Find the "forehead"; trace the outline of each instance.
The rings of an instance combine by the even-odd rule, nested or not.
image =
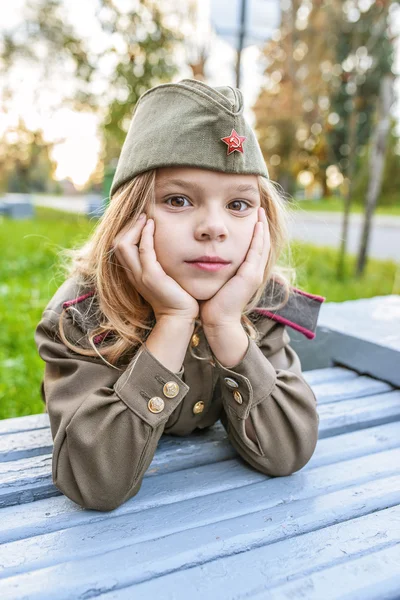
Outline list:
[[[156,189],[163,189],[166,187],[193,187],[206,190],[219,188],[223,191],[237,190],[240,191],[249,191],[258,195],[258,180],[256,175],[242,174],[233,174],[205,169],[188,167],[163,167],[156,170]]]

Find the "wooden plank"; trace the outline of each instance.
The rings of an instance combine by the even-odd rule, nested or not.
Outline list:
[[[28,431],[30,432],[4,434],[0,439],[0,471],[3,463],[4,462],[52,453],[53,443],[49,427],[44,429]],[[202,431],[198,430],[189,436],[183,437],[163,436],[159,442],[159,446],[166,453],[168,452],[171,456],[176,454],[177,452],[190,451],[190,447],[193,443],[192,451],[197,450],[196,446],[206,440],[213,444],[216,451],[220,443],[225,439],[226,435],[223,425],[218,422],[213,427]]]
[[[342,402],[346,400],[360,398],[394,391],[394,387],[385,382],[365,376],[361,376],[350,380],[339,381],[316,384],[312,386],[319,405],[335,402]]]
[[[139,513],[136,518],[109,518],[97,527],[92,524],[87,532],[81,527],[55,534],[52,546],[44,544],[42,557],[35,565],[35,571],[28,562],[18,567],[27,570],[16,575],[0,579],[0,597],[4,599],[19,597],[29,593],[30,600],[53,598],[56,589],[58,599],[95,595],[157,578],[173,571],[180,571],[218,559],[269,545],[296,536],[298,550],[299,536],[339,524],[344,529],[353,518],[359,527],[359,518],[368,515],[377,527],[372,535],[371,530],[359,529],[356,537],[364,543],[363,551],[382,547],[382,528],[387,535],[384,542],[400,542],[400,489],[400,474],[337,491],[316,496],[310,509],[310,497],[289,503],[284,502],[272,507],[269,493],[273,485],[288,483],[288,478],[276,478],[247,487],[245,496],[242,489],[209,496],[201,501],[194,499]],[[69,545],[71,556],[64,555],[66,562],[45,566],[43,561],[54,561],[53,548],[57,549],[57,539],[59,544]],[[86,536],[91,536],[91,549],[95,538],[98,555],[83,558],[76,553],[87,540]],[[386,519],[379,521],[379,517],[385,509],[392,506],[397,509],[391,513],[390,528]],[[289,492],[296,486],[295,479],[301,485],[301,477],[292,477],[292,485],[288,487]],[[15,573],[18,568],[14,563],[7,571]],[[26,561],[32,561],[25,549],[24,556]],[[353,528],[351,539],[356,535]]]
[[[304,599],[304,592],[311,592],[306,596],[310,600],[320,600],[321,596],[328,600],[336,600],[340,597],[347,600],[357,600],[361,598],[365,600],[398,600],[400,587],[400,544],[392,546],[346,562],[307,577],[300,578],[300,580],[280,587],[267,596],[271,600],[281,600],[285,598],[295,600]],[[265,598],[264,593],[253,597]]]
[[[165,436],[161,439],[152,462],[144,476],[146,478],[177,471],[182,469],[186,470],[203,465],[231,459],[238,456],[228,440],[222,425],[219,423],[206,431],[195,433],[185,439],[174,436]],[[60,493],[52,483],[51,468],[51,456],[47,455],[3,463],[0,463],[0,508],[36,501],[54,496]],[[376,452],[398,446],[400,438],[400,422],[390,423],[364,430],[354,431],[330,438],[329,429],[324,431],[324,421],[320,422],[320,438],[311,461],[304,468],[345,460],[368,453]]]
[[[53,444],[50,427],[46,427],[20,432],[14,432],[7,434],[3,433],[0,437],[0,463],[8,461],[13,461],[18,459],[46,454],[52,452]]]
[[[294,506],[290,510],[296,511],[296,502],[312,497],[369,484],[371,480],[387,480],[393,477],[400,482],[400,448],[374,455],[374,460],[366,456],[342,463],[317,468],[285,478],[270,478],[258,472],[252,473],[236,461],[232,461],[201,467],[188,473],[182,471],[145,480],[138,496],[127,503],[131,509],[122,513],[114,511],[108,515],[99,515],[97,511],[89,511],[89,520],[71,528],[70,534],[65,530],[60,538],[59,531],[37,534],[18,541],[7,541],[7,532],[0,548],[0,577],[8,576],[25,570],[68,560],[108,551],[117,542],[128,537],[131,528],[135,542],[155,538],[221,520],[237,518],[262,509],[273,509],[284,504]],[[170,514],[181,509],[184,519],[171,518]],[[76,535],[78,531],[80,538],[79,548],[76,547]],[[143,519],[143,525],[138,526],[138,521]],[[147,523],[151,516],[153,524]],[[97,518],[92,520],[93,512]],[[351,506],[348,500],[346,506]]]
[[[33,415],[0,420],[0,436],[6,434],[21,432],[25,432],[49,427],[49,418],[47,413],[41,413]]]
[[[357,372],[346,368],[340,367],[326,367],[307,371],[303,371],[303,375],[306,380],[311,386],[322,383],[326,383],[336,381],[349,381],[358,377],[359,376]]]
[[[318,409],[320,417],[319,438],[331,436],[346,432],[369,427],[389,422],[400,419],[400,391],[396,391],[383,394],[375,395],[364,398],[355,399],[321,405]]]
[[[320,418],[319,437],[322,438],[340,434],[345,432],[369,427],[390,422],[400,418],[400,391],[396,391],[337,402],[320,403],[318,407]],[[200,444],[210,435],[215,447],[224,443],[225,434],[221,424],[219,429],[210,429],[205,432],[197,432],[192,440],[187,436],[173,441],[165,436],[160,440],[160,448],[166,451],[170,446],[170,454],[176,454],[178,446],[189,452],[195,453],[197,444]],[[17,442],[14,437],[3,436],[3,439],[7,439],[10,446],[3,446],[5,455],[28,456],[33,452],[39,453],[46,448],[48,453],[49,432],[43,429],[42,432],[32,433],[33,439],[24,446],[20,437]],[[40,450],[31,445],[36,440]],[[197,441],[192,442],[197,436]]]
[[[46,499],[42,499],[31,503],[28,512],[25,505],[12,505],[2,509],[0,523],[0,543],[77,526],[84,523],[97,521],[105,518],[102,512],[86,511],[63,495]],[[383,452],[400,447],[400,422],[395,422],[366,430],[353,432],[332,438],[327,438],[318,442],[316,450],[311,460],[297,475],[307,470],[364,456],[372,465],[371,477],[377,477],[383,468],[380,462]],[[213,489],[212,473],[216,474],[219,486],[223,484],[227,490],[232,486],[231,476],[237,488],[264,480],[265,476],[236,460],[227,461],[225,465],[218,465],[218,461],[208,460],[209,468],[201,471],[209,490]],[[155,505],[168,502],[170,492],[169,477],[157,481],[154,490],[146,480],[154,480],[154,475],[147,472],[139,494],[135,498],[119,507],[111,515],[120,515],[147,509]],[[178,502],[191,494],[194,498],[196,493],[189,485],[193,485],[195,490],[198,483],[198,469],[185,465],[185,485],[176,486],[173,501]],[[165,469],[160,469],[157,477],[180,470],[178,466],[167,464]],[[197,492],[198,498],[205,493],[203,485]],[[190,483],[188,479],[193,471],[194,482]],[[56,489],[51,482],[49,473],[49,489]]]
[[[190,596],[192,600],[203,600],[208,597],[232,600],[243,597],[276,600],[377,600],[397,600],[400,587],[400,546],[398,542],[400,507],[396,506],[379,512],[305,534],[298,538],[292,538],[252,550],[180,570],[138,585],[127,587],[99,595],[103,600],[129,600],[134,597],[145,600],[160,597],[164,600],[186,600],[189,580],[190,584]],[[370,539],[375,540],[374,547],[370,546]]]
[[[36,429],[16,431],[17,427],[12,418],[12,430],[8,435],[3,428],[3,434],[0,438],[0,463],[7,461],[51,453],[53,444],[49,426]],[[377,393],[386,393],[394,390],[389,384],[367,377],[357,376],[349,379],[346,374],[345,379],[337,379],[329,383],[316,383],[313,387],[320,408],[324,404],[336,402],[342,403],[346,400],[372,396],[376,397]],[[226,437],[221,424],[219,429],[215,427],[205,431],[194,432],[194,436],[198,435],[201,439],[205,433],[218,444]],[[180,442],[180,452],[190,451],[191,440],[188,436]],[[171,449],[171,457],[177,454],[177,446],[172,442]],[[170,442],[164,440],[166,436],[160,439],[161,448],[164,443],[164,451]],[[192,450],[197,452],[197,447]],[[42,419],[41,425],[45,424]]]

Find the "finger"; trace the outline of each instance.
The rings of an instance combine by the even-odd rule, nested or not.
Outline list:
[[[139,217],[134,223],[130,222],[121,230],[115,238],[113,243],[115,247],[123,241],[129,244],[138,244],[143,228],[146,223],[146,216],[144,212]]]
[[[258,220],[254,228],[252,240],[248,251],[246,257],[245,261],[251,263],[258,264],[263,251],[264,245],[264,223]]]
[[[132,273],[135,278],[140,279],[142,272],[142,268],[139,256],[139,249],[137,244],[135,241],[139,242],[146,221],[145,214],[144,217],[138,219],[135,224],[129,223],[116,237],[114,241],[115,253],[121,265],[127,272]]]
[[[143,270],[149,273],[157,271],[157,274],[160,266],[158,262],[154,247],[154,219],[149,219],[144,227],[142,235],[139,246],[139,251],[140,259]]]
[[[262,257],[265,264],[267,260],[270,252],[270,234],[269,225],[265,209],[261,207],[260,211],[261,213],[261,217],[264,224],[263,239],[263,248]]]

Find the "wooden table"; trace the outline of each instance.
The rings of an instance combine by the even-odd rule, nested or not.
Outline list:
[[[119,508],[108,513],[83,509],[56,490],[51,481],[51,458],[52,442],[47,414],[0,421],[0,599],[67,599],[89,598],[126,599],[237,599],[242,598],[379,600],[400,598],[400,391],[389,384],[342,367],[315,369],[304,374],[317,395],[321,434],[312,460],[301,470],[287,477],[270,478],[249,467],[233,450],[220,423],[186,438],[163,436],[138,494]]]
[[[400,296],[390,296],[350,302],[323,304],[316,339],[311,342],[290,329],[291,342],[301,358],[306,378],[316,393],[320,418],[319,438],[314,455],[304,468],[288,477],[270,478],[248,466],[233,450],[220,423],[185,438],[163,436],[138,494],[113,512],[86,511],[58,492],[51,480],[52,441],[47,414],[0,421],[0,599],[113,599],[234,600],[245,598],[280,600],[399,600],[400,596]]]

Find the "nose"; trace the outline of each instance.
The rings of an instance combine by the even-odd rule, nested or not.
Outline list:
[[[212,239],[223,240],[228,236],[228,232],[223,213],[217,209],[215,210],[208,210],[200,213],[195,228],[195,237],[197,240]]]

